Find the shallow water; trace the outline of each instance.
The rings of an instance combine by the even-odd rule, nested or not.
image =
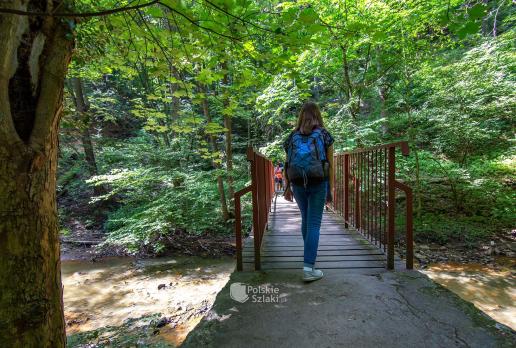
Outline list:
[[[432,279],[455,293],[464,299],[472,303],[478,308],[497,321],[516,330],[516,279],[513,268],[508,267],[498,270],[479,264],[469,264],[448,263],[444,264],[436,264],[430,265],[422,272],[426,274]]]
[[[161,258],[145,260],[118,257],[102,259],[96,262],[84,261],[63,261],[62,266],[62,276],[64,288],[64,298],[65,316],[67,323],[67,335],[93,330],[107,326],[120,326],[127,318],[139,318],[151,314],[160,313],[165,317],[177,317],[182,319],[178,326],[168,325],[160,330],[160,335],[174,345],[179,345],[191,329],[195,326],[202,316],[198,313],[200,308],[211,307],[217,294],[227,282],[235,264],[232,258],[211,259],[192,257]]]

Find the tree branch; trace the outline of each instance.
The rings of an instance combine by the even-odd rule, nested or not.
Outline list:
[[[224,34],[216,31],[210,28],[202,26],[194,20],[188,17],[188,16],[181,12],[168,5],[158,1],[159,4],[165,7],[171,11],[178,14],[179,15],[195,26],[196,26],[202,29],[213,33],[219,36],[221,36],[227,38],[231,40],[239,41],[241,39],[239,38]]]
[[[219,11],[237,20],[242,22],[244,24],[248,24],[263,31],[269,32],[275,34],[276,34],[276,32],[270,29],[266,28],[263,27],[250,21],[235,15],[226,10],[212,2],[208,0],[203,0],[207,3]]]
[[[0,8],[0,13],[14,14],[18,15],[27,16],[55,17],[94,17],[105,16],[121,12],[144,8],[155,4],[159,3],[159,0],[153,0],[147,3],[130,6],[125,6],[113,9],[96,12],[72,13],[54,12],[50,13],[46,12],[38,12],[24,11],[13,9]]]

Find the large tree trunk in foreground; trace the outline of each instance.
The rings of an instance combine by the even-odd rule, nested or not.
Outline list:
[[[58,128],[61,113],[64,77],[69,63],[73,46],[72,36],[66,22],[60,19],[19,16],[15,15],[0,15],[0,119],[0,342],[3,347],[64,347],[66,339],[63,312],[57,213],[55,192],[56,180]],[[43,12],[53,12],[52,4],[58,5],[57,1],[8,1],[2,1],[2,7]]]

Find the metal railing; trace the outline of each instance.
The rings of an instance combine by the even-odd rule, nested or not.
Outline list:
[[[406,233],[405,237],[406,247],[406,269],[413,269],[413,240],[412,191],[410,187],[396,180],[395,149],[400,147],[402,155],[409,156],[409,149],[407,141],[389,144],[341,153],[334,156],[335,175],[334,198],[333,206],[335,211],[343,216],[346,227],[353,226],[364,236],[387,253],[387,269],[394,269],[394,252],[396,201],[395,190],[398,189],[404,192],[406,197]]]
[[[250,147],[247,150],[247,159],[250,163],[251,177],[251,185],[239,191],[234,194],[235,210],[235,228],[237,261],[237,270],[241,272],[243,268],[242,251],[242,232],[241,209],[241,197],[249,192],[252,192],[253,220],[254,254],[254,258],[255,270],[261,270],[261,262],[260,253],[263,235],[267,226],[268,219],[272,201],[274,195],[273,164],[270,160]]]

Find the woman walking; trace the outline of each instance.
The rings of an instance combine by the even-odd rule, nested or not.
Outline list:
[[[274,172],[275,190],[276,192],[283,191],[283,167],[280,162],[275,166]]]
[[[330,133],[325,129],[319,108],[315,103],[309,102],[304,104],[300,112],[296,128],[289,136],[283,145],[287,155],[285,183],[286,187],[284,195],[285,199],[292,202],[293,195],[301,212],[302,222],[301,230],[304,242],[303,281],[313,281],[323,278],[323,271],[314,268],[317,253],[322,216],[325,204],[332,202],[333,183],[333,145],[334,140]]]

